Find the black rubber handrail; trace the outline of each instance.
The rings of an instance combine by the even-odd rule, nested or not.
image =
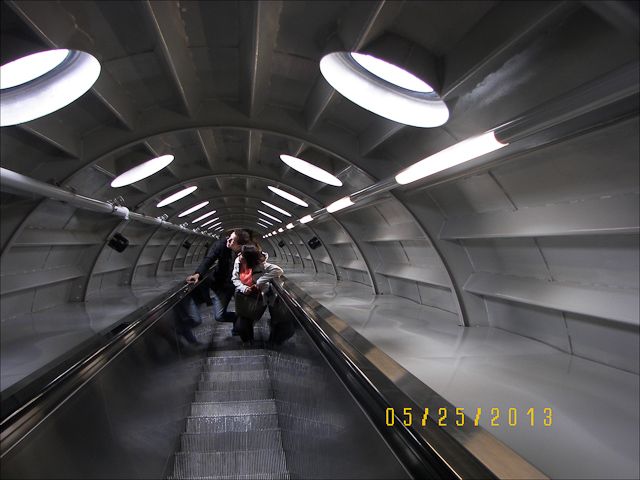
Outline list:
[[[418,405],[403,389],[419,393],[418,398],[428,398],[441,406],[452,406],[376,347],[284,276],[272,282],[276,291],[357,401],[408,472],[413,478],[449,478],[468,479],[491,478],[515,478],[546,479],[547,477],[494,437],[480,427],[460,428],[453,425],[449,428],[438,427],[437,417],[429,416],[424,427],[421,420],[425,405]],[[406,425],[405,409],[410,409],[418,419]],[[387,426],[388,409],[395,413],[391,426]]]
[[[180,283],[142,307],[123,318],[110,334],[96,338],[64,363],[63,371],[54,374],[55,378],[46,381],[44,386],[27,386],[19,392],[21,399],[13,401],[10,411],[3,411],[0,442],[0,458],[6,454],[30,432],[123,351],[153,325],[178,302],[209,277],[210,272],[201,278],[197,285]]]

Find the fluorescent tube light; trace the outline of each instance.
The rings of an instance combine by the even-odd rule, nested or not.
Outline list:
[[[314,219],[313,218],[311,215],[307,215],[299,219],[300,223],[305,224],[310,222]]]
[[[396,175],[395,179],[400,184],[407,184],[421,179],[499,149],[507,145],[500,142],[495,138],[494,132],[489,132],[479,136],[473,137],[458,143],[426,158],[409,167]]]
[[[343,198],[334,202],[326,208],[328,213],[333,213],[348,207],[354,204],[355,203],[351,200],[349,196],[345,197],[343,197]]]
[[[285,228],[290,229],[294,228],[294,224],[292,223],[290,223],[285,226],[287,227]]]

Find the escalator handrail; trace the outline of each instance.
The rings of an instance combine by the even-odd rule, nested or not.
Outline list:
[[[416,478],[524,478],[547,479],[545,475],[481,427],[462,428],[452,424],[445,428],[438,426],[432,409],[424,427],[420,420],[405,424],[404,409],[409,407],[412,412],[422,412],[424,405],[420,406],[398,386],[398,382],[413,392],[419,392],[441,406],[454,407],[420,381],[284,276],[272,281],[276,291],[355,398],[410,474]],[[394,419],[391,427],[386,424],[387,409],[393,409]]]
[[[88,382],[159,320],[171,308],[194,289],[198,287],[212,275],[210,271],[200,278],[197,284],[186,284],[181,282],[146,305],[139,308],[122,319],[119,325],[127,325],[111,338],[103,337],[93,344],[76,354],[65,363],[71,365],[36,391],[28,395],[13,411],[8,413],[1,423],[0,458],[7,453],[61,405]]]

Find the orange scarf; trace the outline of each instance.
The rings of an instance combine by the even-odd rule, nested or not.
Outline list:
[[[245,264],[241,263],[240,268],[239,277],[242,283],[247,286],[252,287],[255,283],[252,277],[252,270],[253,269],[247,268]]]

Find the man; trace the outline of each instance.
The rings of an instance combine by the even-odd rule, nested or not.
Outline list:
[[[227,309],[230,302],[234,295],[235,287],[231,280],[231,276],[235,258],[245,244],[249,243],[250,237],[247,231],[239,229],[233,231],[230,236],[225,239],[220,239],[211,249],[193,275],[187,277],[186,283],[197,283],[200,277],[206,273],[217,261],[217,264],[212,275],[210,286],[215,295],[214,304],[214,313],[216,321],[223,321],[234,322],[236,318],[235,312],[228,312]]]

